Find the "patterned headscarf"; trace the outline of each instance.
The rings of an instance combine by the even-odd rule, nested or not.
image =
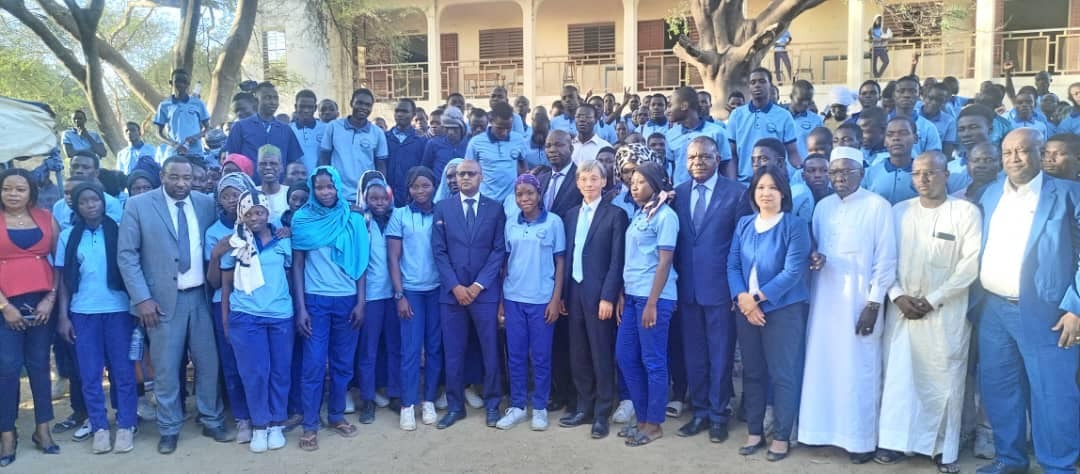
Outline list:
[[[541,185],[536,176],[530,173],[526,173],[518,176],[515,180],[514,186],[515,190],[518,185],[525,184],[534,187],[538,195],[541,194]],[[541,212],[545,210],[543,200],[541,198],[538,203]]]
[[[615,172],[621,171],[624,166],[629,163],[633,163],[638,165],[648,162],[654,162],[662,164],[662,158],[642,143],[633,143],[624,145],[619,147],[615,154],[616,162]]]
[[[233,274],[235,288],[249,295],[265,284],[258,252],[258,247],[255,241],[256,237],[244,223],[244,217],[253,207],[262,207],[269,212],[265,199],[260,191],[252,189],[242,192],[237,205],[237,218],[234,228],[234,234],[229,238],[229,243],[233,250],[231,254],[237,261]]]
[[[357,199],[357,207],[362,211],[369,226],[371,222],[375,222],[381,231],[385,231],[386,226],[393,211],[393,193],[391,188],[388,184],[384,174],[376,170],[369,170],[362,174],[359,181],[360,185],[358,190]],[[367,204],[367,199],[370,189],[380,187],[385,190],[391,203],[390,210],[385,216],[380,217],[373,214]]]

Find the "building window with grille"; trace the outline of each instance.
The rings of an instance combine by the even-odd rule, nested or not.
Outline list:
[[[601,56],[612,57],[615,52],[615,25],[613,21],[608,23],[576,24],[567,26],[568,34],[568,55],[572,57],[591,56]]]
[[[263,32],[263,66],[264,80],[275,82],[285,82],[286,78],[287,64],[286,45],[285,32],[280,30],[271,30]]]
[[[479,59],[484,60],[507,60],[520,61],[523,56],[523,30],[520,28],[507,28],[505,29],[497,29],[483,30],[479,31]]]

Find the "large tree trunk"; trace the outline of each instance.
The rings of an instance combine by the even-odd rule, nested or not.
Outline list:
[[[119,126],[119,122],[112,108],[104,87],[104,81],[101,61],[97,48],[97,31],[105,4],[105,0],[92,0],[88,8],[82,8],[73,0],[65,0],[74,18],[78,32],[78,38],[83,51],[86,65],[86,80],[83,86],[90,104],[91,111],[103,135],[103,139],[114,154],[127,145]]]
[[[211,125],[216,126],[225,122],[233,94],[240,81],[241,63],[247,51],[254,29],[258,0],[239,0],[236,13],[227,39],[224,44],[223,51],[219,56],[212,77],[209,93],[204,95],[207,99],[211,114]]]
[[[173,62],[175,67],[193,73],[195,44],[201,17],[201,0],[186,0],[180,4],[180,11],[181,23],[179,33],[173,51],[174,57]]]

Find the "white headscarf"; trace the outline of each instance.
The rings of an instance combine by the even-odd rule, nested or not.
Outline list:
[[[229,243],[233,248],[231,255],[237,260],[233,273],[234,288],[249,295],[265,284],[257,245],[255,241],[256,237],[243,223],[244,217],[249,210],[257,206],[269,210],[260,191],[250,190],[242,193],[238,202],[237,217],[233,235],[229,238]]]

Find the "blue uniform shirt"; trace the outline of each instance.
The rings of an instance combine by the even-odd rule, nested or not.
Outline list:
[[[936,117],[931,117],[918,112],[918,116],[934,125],[935,129],[938,133],[939,139],[942,144],[957,144],[956,131],[956,116],[945,110],[939,112]]]
[[[87,133],[90,137],[91,141],[88,141],[81,136],[75,128],[71,128],[64,131],[62,135],[62,144],[71,145],[75,152],[82,151],[88,151],[93,152],[93,147],[94,143],[103,144],[103,141],[99,133],[87,129]]]
[[[276,146],[281,152],[284,165],[301,159],[304,153],[296,136],[290,126],[282,123],[273,118],[269,121],[263,121],[257,114],[233,123],[224,148],[231,153],[239,153],[251,159],[256,168],[256,172],[253,178],[256,184],[261,184],[261,173],[257,171],[258,163],[258,149],[267,144]]]
[[[182,142],[187,138],[202,132],[202,123],[210,119],[209,113],[204,103],[199,98],[188,96],[184,101],[171,96],[159,104],[154,120],[155,125],[165,126],[165,135],[177,142]],[[189,152],[200,155],[203,151],[202,139],[190,145]],[[254,160],[255,156],[250,156]]]
[[[331,152],[331,164],[339,171],[345,190],[339,190],[339,195],[351,197],[356,195],[359,178],[364,172],[375,169],[375,161],[388,158],[388,147],[384,131],[370,122],[365,123],[361,128],[354,127],[347,117],[330,122],[324,133],[320,149]]]
[[[293,317],[293,306],[291,294],[289,290],[289,269],[292,264],[292,255],[291,240],[287,238],[278,240],[276,237],[264,246],[255,238],[264,281],[264,285],[256,289],[250,294],[234,289],[230,296],[230,310],[249,314],[253,316],[276,319],[287,319]],[[220,266],[223,271],[234,270],[237,260],[228,252],[220,259]]]
[[[730,147],[728,145],[728,138],[724,127],[712,122],[701,120],[697,128],[689,129],[678,123],[666,131],[666,139],[667,149],[666,158],[674,164],[674,173],[672,181],[676,185],[686,181],[690,178],[686,164],[686,155],[688,146],[692,140],[700,136],[707,136],[715,141],[720,155],[720,161],[725,162],[731,159]]]
[[[751,158],[753,148],[757,141],[763,138],[776,138],[786,145],[797,141],[794,121],[789,111],[772,103],[767,104],[764,108],[758,108],[751,101],[733,111],[728,121],[728,139],[735,144],[738,155],[738,177],[741,182],[748,183],[753,173]]]
[[[489,131],[475,136],[470,140],[466,149],[465,158],[475,160],[479,163],[483,176],[479,192],[500,202],[513,192],[513,184],[517,176],[518,160],[524,161],[525,153],[528,148],[525,139],[521,134],[511,133],[507,139],[503,140],[496,139]]]
[[[569,116],[565,113],[551,119],[550,130],[562,130],[568,132],[573,137],[577,136],[576,122],[573,116]],[[593,129],[594,135],[599,136],[610,143],[615,143],[617,140],[617,136],[614,131],[614,127],[603,127],[600,123],[601,119],[598,117]]]
[[[369,220],[368,224],[370,244],[369,255],[369,262],[366,272],[366,287],[365,300],[370,302],[392,298],[393,294],[393,288],[388,269],[388,260],[386,240],[386,236],[377,223]]]
[[[154,147],[144,142],[138,142],[140,143],[129,145],[116,154],[116,169],[126,174],[130,174],[134,169],[139,159],[143,156],[148,156],[152,158],[156,155],[156,151]]]
[[[403,132],[394,126],[386,135],[388,150],[388,157],[386,165],[387,178],[392,189],[400,191],[394,194],[394,205],[399,206],[404,205],[408,200],[408,186],[407,182],[408,172],[412,167],[421,165],[424,151],[428,140],[421,136],[411,127]],[[432,184],[437,186],[437,182]]]
[[[290,122],[290,127],[296,137],[301,149],[302,153],[301,159],[308,171],[312,171],[317,167],[319,151],[323,136],[328,125],[317,118],[311,125],[305,126],[296,121]]]
[[[801,113],[792,113],[795,129],[797,148],[801,157],[805,158],[808,154],[807,147],[807,137],[813,129],[824,125],[823,118],[819,115],[808,110]]]
[[[1014,129],[1024,127],[1036,129],[1043,134],[1044,140],[1050,136],[1052,131],[1043,120],[1040,120],[1034,113],[1028,120],[1021,119],[1017,114],[1015,109],[1008,111],[1005,116],[1010,122]]]
[[[632,220],[637,210],[637,205],[633,200],[629,192],[629,188],[624,185],[621,191],[612,198],[611,203],[626,212],[628,220]]]
[[[104,232],[100,226],[95,230],[85,229],[77,250],[80,277],[78,291],[71,296],[70,312],[84,314],[128,313],[130,306],[129,296],[124,292],[113,290],[108,287],[108,267]],[[59,269],[65,267],[66,250],[73,228],[68,228],[60,232],[53,264]]]
[[[1056,133],[1070,133],[1080,135],[1080,111],[1074,109],[1074,110],[1057,125],[1056,129]]]
[[[508,253],[507,274],[503,284],[504,298],[518,303],[535,304],[546,304],[550,302],[554,290],[555,280],[555,265],[554,258],[565,253],[565,234],[563,224],[559,216],[543,210],[535,221],[529,222],[520,213],[505,223],[505,235],[506,249]]]
[[[57,221],[61,230],[70,229],[73,225],[73,211],[64,198],[55,202],[52,209],[53,216]],[[105,192],[105,214],[119,224],[123,215],[123,204],[118,199]]]
[[[677,242],[679,226],[677,213],[664,203],[651,219],[646,219],[646,214],[640,210],[636,212],[626,231],[625,248],[625,261],[623,273],[626,294],[631,296],[646,297],[650,295],[659,261],[659,250],[674,250]],[[677,291],[676,286],[677,274],[673,264],[668,278],[660,295],[661,299],[677,301]]]
[[[436,178],[440,183],[444,177],[445,166],[452,160],[456,158],[464,158],[469,140],[465,137],[456,145],[452,144],[446,136],[437,136],[428,140],[423,152],[422,165],[432,169],[435,173]]]
[[[232,235],[234,231],[233,225],[224,223],[221,219],[217,219],[210,227],[208,227],[203,240],[204,244],[204,260],[209,262],[214,249],[218,242],[223,238]],[[221,303],[221,288],[217,288],[212,295],[212,303]]]
[[[906,168],[897,168],[888,158],[873,165],[866,170],[863,187],[881,196],[894,205],[902,201],[909,199],[918,195],[912,183],[910,163]]]
[[[540,146],[536,146],[531,140],[531,135],[526,135],[528,148],[525,153],[525,160],[528,168],[532,168],[543,165],[549,165],[549,162],[546,157],[545,147],[542,143]]]
[[[642,125],[638,131],[646,141],[653,133],[659,133],[666,136],[669,129],[667,122],[659,123],[649,120],[643,125]]]
[[[310,294],[333,297],[355,296],[357,287],[356,282],[343,272],[340,266],[333,261],[333,248],[329,246],[306,252],[304,277],[305,281],[305,293]]]
[[[385,239],[396,239],[402,241],[402,253],[400,259],[403,290],[411,291],[424,292],[436,289],[440,286],[439,276],[434,259],[431,241],[431,235],[433,220],[433,211],[425,213],[413,204],[394,209],[394,211],[385,231]]]

